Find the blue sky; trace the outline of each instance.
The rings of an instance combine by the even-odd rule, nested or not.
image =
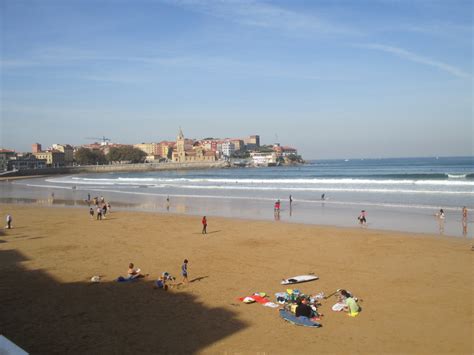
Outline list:
[[[1,94],[0,147],[29,152],[32,142],[41,142],[45,147],[55,143],[83,144],[92,142],[85,137],[109,136],[114,142],[135,143],[174,139],[180,125],[187,137],[236,137],[259,134],[263,143],[279,142],[297,147],[305,158],[335,158],[473,155],[473,1],[410,1],[406,0],[350,1],[263,1],[243,0],[221,1],[187,0],[70,0],[1,0]]]

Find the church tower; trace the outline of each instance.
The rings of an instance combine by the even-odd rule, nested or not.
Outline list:
[[[184,135],[180,126],[179,132],[177,138],[176,144],[177,154],[177,161],[180,162],[185,162],[186,159],[185,154],[185,140]]]

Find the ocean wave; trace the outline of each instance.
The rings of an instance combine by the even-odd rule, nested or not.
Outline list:
[[[58,178],[60,179],[47,179],[48,182],[76,184],[91,184],[98,183],[108,185],[150,185],[168,183],[174,183],[184,187],[188,183],[192,183],[234,185],[240,184],[241,185],[303,185],[392,185],[390,186],[403,185],[432,186],[465,186],[474,187],[474,181],[465,180],[466,174],[449,175],[451,179],[441,180],[419,180],[407,179],[403,180],[389,179],[367,179],[345,178],[327,178],[293,179],[243,179],[235,178],[231,179],[227,178],[124,178],[120,177],[112,179],[110,178],[80,178],[74,177],[71,179]]]
[[[469,175],[467,174],[447,174],[448,178],[453,179],[464,179]]]
[[[439,194],[474,195],[474,191],[458,191],[436,190],[420,190],[398,189],[351,188],[323,187],[318,188],[316,187],[276,187],[262,186],[258,187],[252,186],[233,186],[211,185],[161,185],[160,187],[175,188],[190,189],[223,190],[241,190],[264,191],[282,191],[317,192],[351,192],[374,193],[388,193],[421,194]]]

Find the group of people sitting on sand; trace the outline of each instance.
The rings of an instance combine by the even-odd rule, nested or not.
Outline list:
[[[322,305],[318,302],[318,298],[314,297],[314,298],[302,295],[304,296],[298,296],[297,303],[295,314],[296,317],[305,317],[313,321],[319,321],[322,314],[317,311],[317,306]],[[340,310],[346,311],[348,315],[352,317],[356,317],[359,313],[361,309],[358,303],[358,299],[352,295],[349,291],[342,289],[337,291],[338,300],[339,300],[338,304],[342,306]]]
[[[181,266],[181,274],[183,278],[180,284],[175,284],[176,278],[171,275],[171,274],[167,272],[163,272],[159,278],[156,281],[153,287],[157,289],[162,289],[166,290],[170,287],[177,286],[181,284],[187,284],[188,282],[188,261],[186,258]],[[148,274],[142,274],[140,268],[136,268],[134,264],[130,262],[127,273],[127,279],[119,277],[118,281],[132,280],[140,278],[148,277]]]

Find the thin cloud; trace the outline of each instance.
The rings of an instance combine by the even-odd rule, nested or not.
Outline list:
[[[236,23],[247,26],[285,30],[290,32],[315,34],[350,35],[360,35],[361,31],[357,29],[348,27],[339,23],[334,23],[320,16],[313,15],[292,11],[275,5],[253,0],[206,0],[163,0],[163,2],[219,18],[227,19]]]
[[[208,70],[214,72],[224,72],[229,75],[241,77],[262,77],[285,78],[297,80],[336,81],[354,80],[354,78],[347,78],[338,74],[322,72],[310,66],[304,68],[292,65],[288,68],[277,63],[267,62],[252,62],[221,56],[205,56],[193,54],[187,55],[161,55],[131,56],[116,54],[105,54],[98,51],[88,51],[64,47],[44,48],[28,56],[35,59],[31,61],[14,60],[10,62],[18,64],[10,66],[11,70],[30,67],[76,67],[85,63],[94,62],[103,62],[132,63],[131,69],[132,73],[124,74],[122,69],[118,72],[111,71],[107,73],[90,71],[83,75],[73,75],[74,79],[108,83],[136,84],[150,82],[150,77],[143,76],[140,70],[146,69],[148,74],[154,76],[154,70],[159,70],[164,68],[175,69],[191,69]]]
[[[395,55],[403,59],[422,64],[439,69],[459,78],[465,78],[472,79],[472,75],[456,67],[437,60],[422,56],[398,47],[391,46],[379,44],[363,44],[356,47],[358,47],[381,51],[387,53]]]

